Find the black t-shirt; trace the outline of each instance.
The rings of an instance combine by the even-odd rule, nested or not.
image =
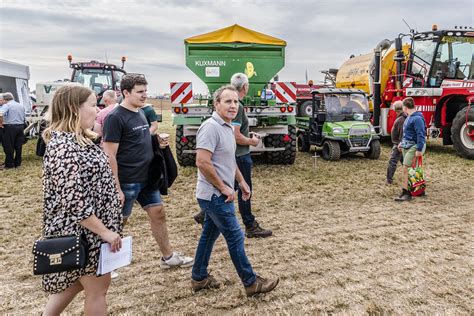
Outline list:
[[[118,106],[105,118],[103,129],[103,137],[105,142],[119,143],[119,145],[116,157],[118,166],[118,175],[120,183],[134,183],[147,181],[149,166],[153,158],[153,152],[150,133],[148,124],[144,114],[140,108],[138,112],[130,111],[122,106]]]

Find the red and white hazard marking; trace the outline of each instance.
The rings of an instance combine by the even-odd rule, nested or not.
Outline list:
[[[171,103],[176,104],[183,104],[190,103],[192,100],[193,93],[192,92],[192,83],[190,82],[172,82],[170,83],[171,95]]]
[[[275,94],[277,103],[292,103],[296,102],[296,93],[297,89],[296,84],[295,82],[276,82],[276,90]]]

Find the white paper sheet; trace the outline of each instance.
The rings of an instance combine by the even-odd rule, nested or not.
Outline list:
[[[103,243],[101,246],[99,258],[99,262],[97,271],[97,275],[102,275],[110,272],[121,267],[126,266],[130,264],[132,259],[132,236],[127,236],[122,239],[122,248],[117,252],[112,252],[108,243]]]

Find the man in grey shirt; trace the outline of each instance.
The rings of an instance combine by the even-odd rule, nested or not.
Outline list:
[[[24,135],[25,111],[24,107],[19,103],[14,100],[12,93],[6,92],[1,95],[0,102],[2,105],[0,108],[0,127],[3,127],[3,137],[2,144],[5,154],[5,163],[0,169],[7,169],[20,167],[22,160],[22,148],[24,141]]]
[[[200,208],[205,212],[205,218],[201,235],[196,252],[192,275],[191,285],[194,291],[211,288],[219,288],[220,284],[207,270],[213,246],[218,237],[222,233],[226,241],[231,258],[245,289],[247,296],[269,292],[277,286],[279,279],[265,279],[255,274],[245,252],[244,245],[244,234],[235,215],[234,203],[235,195],[234,184],[236,179],[242,194],[242,199],[248,200],[251,194],[250,189],[236,165],[235,154],[236,146],[233,127],[231,123],[237,113],[239,104],[237,90],[231,85],[219,88],[214,94],[214,101],[215,111],[210,119],[203,123],[197,132],[196,159],[196,164],[198,168],[198,178],[196,190],[196,195]]]

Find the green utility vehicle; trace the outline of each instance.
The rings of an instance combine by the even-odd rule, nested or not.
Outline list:
[[[182,166],[195,166],[195,159],[196,133],[202,122],[209,118],[213,112],[212,93],[220,87],[230,83],[231,76],[237,73],[244,73],[248,76],[250,85],[247,96],[242,100],[249,120],[250,131],[257,133],[262,136],[262,140],[258,146],[250,148],[252,154],[262,155],[265,162],[273,164],[293,164],[296,154],[296,114],[295,103],[277,103],[269,81],[284,67],[286,42],[276,38],[244,28],[238,25],[234,25],[223,29],[189,38],[185,40],[186,66],[207,85],[209,93],[207,97],[194,97],[192,104],[187,104],[188,97],[180,98],[180,94],[185,96],[188,83],[183,83],[177,88],[177,83],[171,83],[171,100],[181,100],[176,104],[172,104],[172,124],[176,126],[176,150],[178,163]]]
[[[343,154],[363,152],[366,157],[372,159],[378,159],[381,152],[380,142],[375,130],[370,121],[370,115],[367,97],[362,90],[350,89],[325,88],[312,91],[312,105],[313,109],[311,117],[297,117],[298,137],[298,150],[302,152],[309,152],[311,144],[322,148],[322,157],[326,160],[338,161]]]

